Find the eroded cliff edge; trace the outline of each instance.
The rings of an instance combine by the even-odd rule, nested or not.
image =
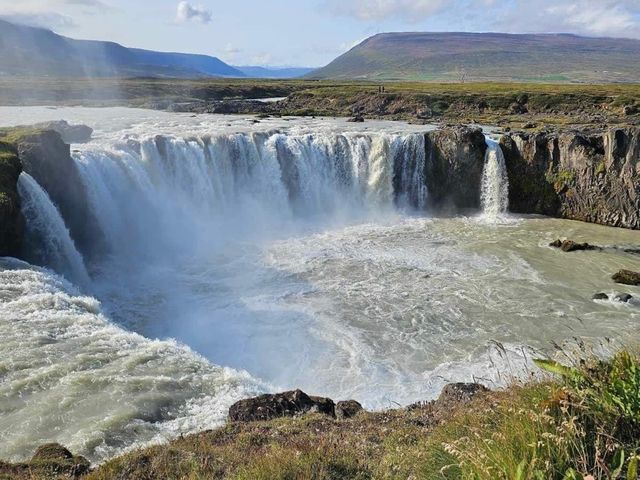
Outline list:
[[[578,131],[523,133],[510,133],[502,137],[500,142],[505,158],[510,184],[510,210],[515,213],[533,213],[588,222],[617,227],[640,229],[640,127],[626,127],[597,131]]]

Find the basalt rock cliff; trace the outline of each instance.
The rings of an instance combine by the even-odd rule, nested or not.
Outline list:
[[[591,132],[580,131],[525,133],[514,133],[504,136],[500,142],[505,157],[510,185],[510,209],[517,213],[533,213],[625,228],[640,229],[640,130],[636,126]]]

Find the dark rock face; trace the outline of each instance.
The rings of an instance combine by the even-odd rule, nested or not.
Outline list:
[[[454,383],[445,386],[436,402],[436,405],[441,407],[459,405],[469,403],[479,395],[490,391],[482,385],[475,383]]]
[[[18,153],[13,146],[0,141],[0,256],[18,256],[20,252],[23,228],[23,222],[20,207],[20,199],[17,188],[17,182],[22,169],[18,155]]]
[[[308,395],[300,390],[296,390],[277,394],[268,394],[253,398],[242,400],[231,406],[229,410],[229,416],[230,420],[235,421],[247,422],[254,421],[264,421],[282,417],[291,417],[313,412],[321,413],[335,417],[335,404],[331,399],[320,397],[312,397]]]
[[[505,156],[510,185],[510,210],[516,213],[534,213],[618,227],[640,229],[640,130],[636,127],[611,129],[605,132],[512,133],[503,137],[500,143]]]
[[[561,249],[563,252],[586,251],[602,250],[602,248],[597,246],[591,245],[587,243],[578,243],[571,240],[557,240],[552,242],[549,246]]]
[[[481,129],[466,127],[450,127],[427,133],[425,142],[427,153],[426,178],[429,195],[429,206],[433,209],[444,212],[480,208],[480,189],[486,149],[486,141]]]
[[[355,416],[363,410],[362,405],[358,402],[354,400],[347,401],[341,401],[336,404],[335,409],[336,419],[347,419],[351,418]]]
[[[41,123],[34,126],[37,128],[41,128],[47,130],[52,130],[58,133],[64,142],[69,144],[76,143],[85,143],[89,142],[93,133],[93,129],[85,125],[80,124],[76,125],[73,125],[64,120],[54,121]]]
[[[70,146],[64,142],[59,134],[52,129],[22,136],[17,143],[17,147],[23,170],[34,178],[47,192],[52,200],[59,209],[74,240],[81,250],[88,250],[95,245],[95,222],[88,205],[86,192],[79,173],[70,153]]]
[[[627,270],[621,270],[611,278],[617,283],[627,285],[636,286],[640,285],[640,273]]]

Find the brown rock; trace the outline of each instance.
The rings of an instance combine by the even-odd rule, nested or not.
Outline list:
[[[239,401],[230,407],[229,412],[229,418],[233,421],[247,422],[256,421],[265,421],[282,417],[292,417],[314,412],[321,413],[335,417],[335,404],[331,399],[320,397],[311,397],[300,390],[286,392],[275,394],[267,394],[252,398]]]
[[[436,405],[441,407],[446,406],[450,406],[469,403],[471,401],[479,395],[489,391],[485,386],[475,383],[454,383],[445,386],[436,402]]]
[[[559,248],[564,252],[585,251],[601,250],[602,248],[597,246],[591,245],[587,243],[578,243],[571,240],[566,240],[562,241],[560,240],[556,240],[548,245],[552,247]]]
[[[358,402],[354,400],[347,401],[341,401],[336,404],[335,410],[336,418],[341,419],[347,419],[353,417],[363,410],[362,405]]]
[[[612,278],[616,283],[634,286],[640,285],[640,273],[635,272],[627,270],[621,270],[612,277]]]

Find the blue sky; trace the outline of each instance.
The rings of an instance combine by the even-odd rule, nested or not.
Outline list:
[[[24,23],[49,27],[61,34],[76,38],[110,40],[134,47],[215,55],[231,64],[322,66],[363,39],[378,32],[397,31],[495,31],[518,33],[543,32],[564,32],[600,36],[640,37],[640,0],[231,0],[0,0],[0,16]]]

